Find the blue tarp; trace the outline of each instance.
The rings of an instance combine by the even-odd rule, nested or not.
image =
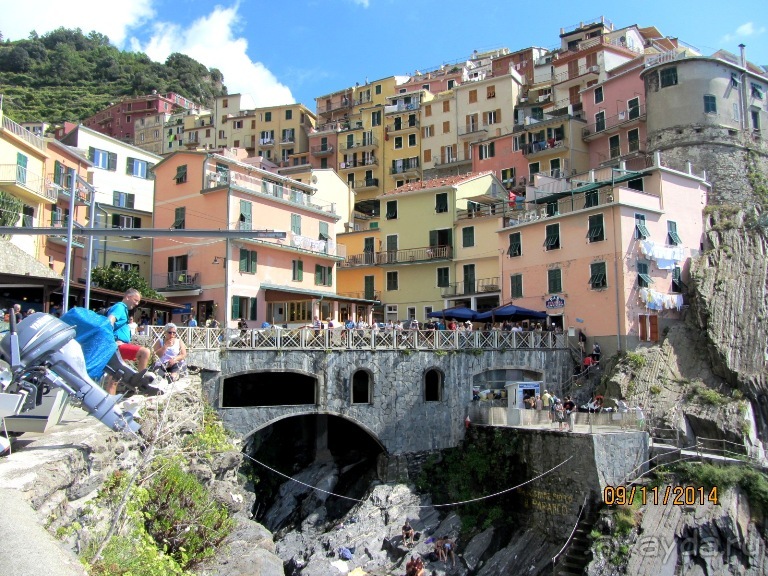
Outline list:
[[[543,312],[539,312],[511,304],[507,304],[493,309],[489,311],[477,314],[475,319],[480,320],[505,320],[510,319],[514,320],[533,319],[543,319],[547,318],[547,314]]]
[[[98,381],[103,374],[105,367],[117,349],[112,325],[108,318],[86,309],[76,307],[70,309],[61,317],[62,321],[76,328],[76,335],[75,339],[81,346],[85,360],[88,374],[93,380]]]

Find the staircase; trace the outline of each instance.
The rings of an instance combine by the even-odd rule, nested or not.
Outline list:
[[[584,574],[587,565],[592,559],[592,554],[591,550],[592,542],[589,535],[597,518],[597,514],[592,506],[587,505],[585,512],[577,524],[573,534],[564,551],[555,564],[553,570],[553,576],[580,576]]]

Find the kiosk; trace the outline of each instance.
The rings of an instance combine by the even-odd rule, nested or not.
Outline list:
[[[507,411],[507,421],[509,426],[520,426],[530,424],[533,422],[534,411],[526,407],[525,401],[528,397],[540,395],[543,385],[543,381],[520,381],[518,382],[507,382],[505,386],[509,400]]]

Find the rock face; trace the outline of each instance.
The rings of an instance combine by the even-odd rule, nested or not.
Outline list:
[[[81,511],[86,507],[97,508],[93,497],[115,470],[131,473],[140,464],[149,437],[161,430],[163,439],[156,444],[166,453],[178,451],[181,439],[200,426],[202,407],[199,378],[192,377],[188,388],[169,396],[155,397],[146,401],[140,412],[141,436],[114,433],[82,410],[70,407],[65,414],[64,423],[43,435],[25,434],[14,445],[12,454],[0,460],[0,485],[3,489],[3,518],[11,510],[19,510],[13,517],[14,531],[32,536],[20,547],[16,544],[14,550],[0,550],[0,574],[50,574],[54,576],[81,576],[84,572],[70,549],[43,532],[44,521],[51,532],[70,527],[75,519],[82,521]],[[282,560],[275,556],[271,533],[246,517],[245,511],[251,509],[254,497],[237,483],[236,476],[242,457],[238,451],[219,453],[209,460],[200,459],[190,462],[189,468],[208,489],[212,498],[236,513],[237,528],[220,547],[216,556],[207,562],[207,574],[233,576],[258,574],[262,576],[283,576]],[[66,542],[74,549],[83,549],[92,537],[93,526],[84,526]],[[36,572],[22,570],[12,552],[24,551],[24,560],[37,566]],[[157,425],[165,416],[167,420],[163,428]],[[54,561],[60,569],[47,569]],[[87,516],[100,517],[97,509]],[[38,526],[31,525],[33,516]]]
[[[766,540],[752,521],[750,508],[745,495],[736,489],[719,492],[719,505],[707,501],[688,507],[675,506],[671,501],[666,505],[647,505],[641,510],[642,517],[638,530],[629,537],[629,552],[621,567],[610,561],[615,543],[611,538],[603,539],[607,553],[599,553],[588,569],[589,576],[607,576],[615,574],[630,574],[634,576],[672,576],[679,574],[702,576],[740,575],[755,576],[768,574],[768,559],[766,555]]]
[[[768,438],[768,372],[766,366],[768,335],[768,231],[763,218],[758,219],[755,213],[738,212],[722,209],[709,214],[706,242],[708,249],[692,267],[692,294],[690,323],[705,334],[708,343],[707,352],[713,371],[731,386],[742,391],[752,403],[755,413],[758,434],[761,440]]]

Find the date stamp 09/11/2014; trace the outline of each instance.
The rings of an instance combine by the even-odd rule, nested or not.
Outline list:
[[[648,487],[644,486],[615,486],[607,485],[603,491],[603,502],[607,505],[631,506],[636,502],[642,505],[660,505],[687,506],[704,505],[705,503],[718,504],[718,486],[706,488],[702,486],[682,485],[673,485]]]

